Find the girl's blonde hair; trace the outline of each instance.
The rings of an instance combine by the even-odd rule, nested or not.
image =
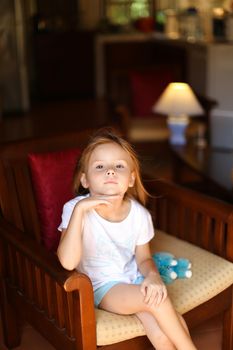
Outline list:
[[[73,187],[76,194],[80,194],[80,190],[82,192],[81,180],[82,173],[86,173],[90,157],[95,148],[100,145],[108,143],[115,143],[122,147],[123,150],[127,152],[130,157],[132,161],[133,168],[132,170],[135,174],[135,179],[134,186],[128,188],[126,195],[134,198],[139,201],[143,205],[145,205],[148,195],[148,193],[144,187],[141,178],[140,171],[140,167],[137,155],[131,145],[124,139],[115,132],[113,130],[104,128],[99,130],[90,140],[86,147],[83,151],[81,156],[77,163],[74,174],[73,181]]]

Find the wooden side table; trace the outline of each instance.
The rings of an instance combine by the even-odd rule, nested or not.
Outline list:
[[[200,148],[191,144],[184,146],[170,146],[172,155],[173,167],[173,181],[202,192],[206,194],[228,202],[233,203],[233,151],[230,151],[215,149],[208,147]]]

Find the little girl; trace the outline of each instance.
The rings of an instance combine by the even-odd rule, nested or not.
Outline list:
[[[75,171],[74,184],[77,193],[82,186],[89,194],[78,196],[65,204],[63,209],[62,222],[59,228],[62,232],[61,238],[58,249],[58,257],[64,268],[71,270],[75,268],[89,276],[93,284],[95,305],[101,309],[120,314],[135,314],[141,321],[148,337],[153,345],[158,350],[190,350],[196,349],[192,341],[185,323],[181,316],[177,314],[167,294],[166,288],[151,257],[149,243],[153,236],[154,232],[151,216],[144,206],[147,196],[140,177],[139,164],[136,156],[130,145],[120,137],[107,130],[101,130],[90,142],[84,151]]]

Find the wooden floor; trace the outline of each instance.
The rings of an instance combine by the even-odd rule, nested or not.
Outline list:
[[[112,120],[111,112],[109,108],[103,100],[93,101],[86,100],[84,101],[67,101],[44,103],[35,105],[28,113],[20,114],[15,114],[4,118],[0,123],[0,143],[21,139],[46,135],[63,132],[93,126],[101,126],[111,124]],[[221,323],[219,319],[214,319],[209,322],[200,326],[196,329],[192,331],[192,336],[199,350],[221,350]],[[30,326],[26,325],[22,331],[23,336],[21,346],[16,348],[18,350],[53,350],[54,348]],[[171,178],[171,166],[169,157],[165,150],[159,147],[154,158],[153,170],[156,178]],[[0,326],[0,350],[7,349],[3,346],[2,331]],[[151,168],[151,159],[144,158],[144,164]]]
[[[101,126],[112,123],[110,108],[104,99],[92,100],[85,99],[87,100],[71,100],[37,103],[33,104],[29,112],[21,113],[12,113],[7,115],[3,115],[0,121],[0,143],[10,141],[27,138],[55,134],[68,131],[82,129],[88,127]]]

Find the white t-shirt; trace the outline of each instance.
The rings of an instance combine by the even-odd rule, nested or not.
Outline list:
[[[92,282],[94,290],[95,290],[110,281],[116,281],[128,283],[132,283],[135,279],[141,275],[137,268],[135,257],[135,250],[137,245],[142,245],[150,241],[154,235],[154,231],[151,216],[147,209],[145,208],[135,200],[131,199],[131,207],[128,215],[122,222],[110,222],[103,218],[93,209],[87,212],[84,217],[83,234],[83,248],[82,257],[77,269],[89,276]],[[73,209],[77,202],[86,196],[79,196],[66,203],[63,208],[62,221],[58,229],[61,230],[67,228]]]

